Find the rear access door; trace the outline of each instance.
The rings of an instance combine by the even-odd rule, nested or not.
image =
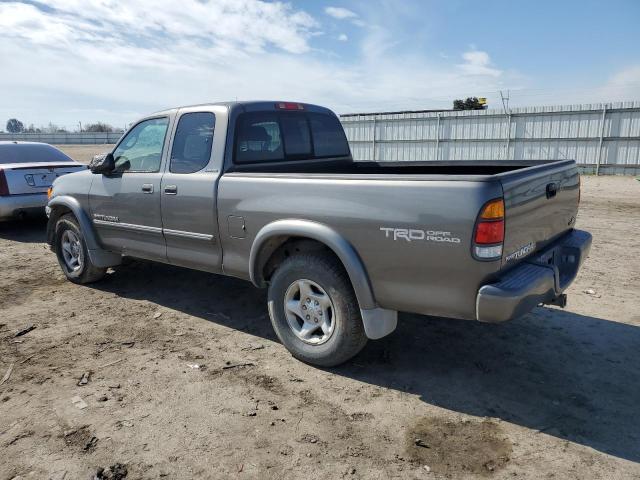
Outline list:
[[[221,271],[221,252],[218,236],[217,201],[217,189],[226,138],[226,107],[208,106],[180,109],[177,114],[168,164],[162,179],[161,192],[161,203],[163,231],[167,247],[167,257],[170,263],[187,267],[214,272]]]
[[[574,227],[577,213],[580,193],[579,173],[575,161],[567,160],[527,168],[497,175],[503,187],[505,206],[505,237],[503,253],[503,265],[507,266],[541,249],[551,241]]]

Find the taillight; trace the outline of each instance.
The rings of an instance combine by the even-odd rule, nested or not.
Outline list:
[[[477,224],[475,236],[475,243],[480,244],[491,244],[502,243],[504,239],[504,220],[497,220],[499,221],[481,222]]]
[[[505,227],[505,220],[504,222],[505,211],[504,200],[500,198],[491,201],[484,205],[479,214],[477,220],[473,238],[474,238],[473,252],[475,257],[484,260],[494,260],[499,259],[502,255]]]
[[[1,168],[0,171],[0,196],[7,196],[9,195],[9,191],[5,173]]]

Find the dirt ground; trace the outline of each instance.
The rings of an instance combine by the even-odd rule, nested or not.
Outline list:
[[[325,371],[295,361],[276,340],[266,314],[265,293],[242,281],[142,261],[119,267],[102,282],[86,287],[66,282],[53,256],[44,243],[43,221],[0,224],[0,379],[11,371],[0,387],[0,479],[88,479],[101,467],[117,466],[98,477],[137,479],[173,478],[328,479],[338,478],[605,479],[640,479],[640,182],[628,177],[585,177],[578,225],[595,235],[591,255],[569,293],[567,309],[539,308],[524,318],[500,326],[403,314],[393,335],[371,343],[349,364]],[[29,325],[37,327],[22,336],[15,335]],[[89,373],[87,385],[77,386],[84,373]]]
[[[99,144],[95,145],[53,145],[75,160],[82,163],[88,164],[94,155],[109,152],[113,149],[114,145],[108,144]]]

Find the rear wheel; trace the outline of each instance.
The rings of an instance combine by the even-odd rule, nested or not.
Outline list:
[[[347,274],[339,261],[333,255],[318,253],[294,255],[283,262],[272,277],[268,293],[269,308],[272,324],[279,339],[294,357],[311,364],[326,367],[336,366],[355,356],[365,345],[367,341],[356,297]]]
[[[105,274],[107,269],[98,267],[93,264],[89,256],[84,236],[75,217],[71,214],[67,214],[60,217],[56,224],[55,237],[55,251],[60,265],[66,277],[72,282],[82,284],[94,282],[100,280]]]

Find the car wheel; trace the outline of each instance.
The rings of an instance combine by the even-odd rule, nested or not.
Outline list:
[[[104,277],[107,269],[98,267],[94,265],[89,257],[84,236],[75,217],[71,214],[67,214],[60,217],[56,224],[55,235],[55,251],[60,265],[66,277],[74,283],[83,284],[94,282],[99,280]]]
[[[272,325],[279,339],[293,356],[307,363],[324,367],[336,366],[348,360],[360,352],[367,342],[357,300],[347,274],[342,265],[336,258],[329,254],[312,253],[297,255],[287,258],[279,267],[271,278],[268,295],[268,304]]]

